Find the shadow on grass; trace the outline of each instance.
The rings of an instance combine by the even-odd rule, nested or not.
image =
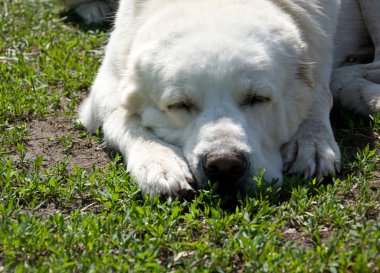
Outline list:
[[[378,139],[376,132],[380,124],[378,120],[371,116],[364,116],[345,109],[339,106],[335,106],[331,112],[330,117],[336,139],[341,150],[342,156],[342,174],[345,174],[347,170],[346,165],[354,160],[358,149],[364,149],[368,144],[371,150],[377,146],[375,144]]]
[[[114,17],[112,16],[100,23],[92,24],[86,24],[84,20],[78,15],[73,11],[64,11],[60,13],[60,17],[64,18],[64,22],[69,25],[71,25],[77,27],[81,30],[86,32],[88,31],[92,31],[97,30],[106,32],[111,30],[113,26]]]

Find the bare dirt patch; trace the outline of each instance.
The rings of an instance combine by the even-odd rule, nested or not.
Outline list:
[[[41,118],[34,120],[27,124],[27,129],[28,137],[25,143],[25,157],[27,160],[34,161],[39,156],[43,156],[43,166],[46,167],[53,166],[58,162],[65,159],[68,159],[68,167],[71,168],[75,165],[79,167],[87,168],[91,168],[94,164],[99,167],[102,167],[111,161],[110,157],[101,147],[101,143],[89,138],[83,137],[80,136],[80,131],[74,128],[74,123],[69,117],[53,117]]]
[[[294,228],[286,228],[282,231],[284,243],[285,242],[294,242],[298,244],[304,248],[306,250],[307,250],[313,247],[313,243],[310,237],[304,232],[298,230]]]

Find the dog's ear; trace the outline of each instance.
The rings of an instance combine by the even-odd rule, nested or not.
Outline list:
[[[315,86],[314,85],[313,72],[313,64],[305,54],[304,54],[298,63],[298,69],[297,73],[298,77],[308,85],[311,87]]]
[[[124,107],[127,111],[129,115],[131,115],[140,114],[142,106],[143,101],[141,96],[141,92],[139,92],[134,84],[131,84],[126,88],[125,93],[124,101],[123,105]]]

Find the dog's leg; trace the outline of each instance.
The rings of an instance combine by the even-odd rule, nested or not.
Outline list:
[[[143,0],[129,0],[125,1],[121,1],[115,22],[115,28],[111,34],[110,39],[107,45],[105,52],[106,53],[93,85],[92,85],[90,94],[79,107],[79,120],[86,128],[88,132],[92,133],[99,129],[110,114],[122,104],[121,99],[123,90],[120,90],[121,81],[125,72],[125,68],[134,31],[137,27],[136,18],[139,14],[139,8]]]
[[[313,108],[309,114],[309,116],[300,126],[298,130],[291,140],[282,147],[281,152],[283,157],[285,173],[301,173],[306,178],[314,177],[321,178],[328,175],[334,174],[340,170],[340,150],[335,140],[329,119],[329,115],[332,104],[332,97],[328,88],[320,86],[323,91],[314,90],[321,95],[316,97],[313,101]]]
[[[105,141],[107,145],[121,152],[127,165],[127,169],[144,192],[151,195],[183,196],[193,192],[191,184],[194,180],[180,149],[160,140],[148,129],[141,126],[139,116],[128,113],[124,105],[123,95],[129,87],[128,82],[123,83],[127,60],[134,30],[137,24],[135,19],[141,10],[143,0],[121,1],[116,19],[115,28],[106,49],[106,54],[91,91],[90,96],[80,105],[79,119],[89,132],[93,132],[102,126]]]
[[[194,179],[184,158],[181,149],[175,146],[164,142],[158,139],[149,129],[145,128],[140,125],[140,117],[137,115],[129,115],[123,107],[119,107],[108,117],[103,125],[104,136],[107,145],[121,152],[127,165],[127,170],[134,178],[137,183],[145,194],[164,196],[178,196],[185,197],[193,194],[194,190],[192,186],[194,183]]]
[[[380,1],[376,0],[360,0],[360,4],[365,23],[367,27],[374,45],[375,51],[375,56],[374,61],[369,67],[368,71],[364,74],[364,78],[375,83],[380,84]],[[380,86],[378,86],[379,96],[379,104],[380,102]],[[378,109],[380,110],[380,106]]]
[[[313,74],[312,101],[307,120],[303,121],[298,130],[288,143],[284,144],[281,151],[283,157],[285,173],[301,173],[306,178],[315,176],[319,178],[332,174],[339,170],[340,166],[340,151],[334,137],[330,121],[329,116],[333,101],[329,86],[330,77],[332,68],[333,41],[324,38],[327,37],[332,37],[334,32],[337,15],[337,5],[333,6],[333,1],[328,0],[321,8],[327,8],[322,12],[326,15],[314,17],[319,20],[320,28],[326,31],[326,36],[320,38],[318,43],[312,42],[313,37],[305,36],[309,44],[310,56],[311,60],[314,64]],[[310,33],[318,33],[318,30]]]
[[[340,98],[342,105],[364,114],[367,114],[380,112],[380,1],[376,0],[359,0],[359,2],[365,24],[367,28],[373,43],[375,51],[374,59],[372,63],[366,64],[359,64],[344,66],[334,71],[332,82],[332,89],[337,90],[340,94]]]
[[[376,0],[359,0],[360,5],[364,19],[366,25],[371,37],[373,43],[375,47],[375,61],[379,61],[380,63],[380,1]]]
[[[104,63],[99,73],[95,82],[90,96],[81,106],[79,115],[79,119],[88,131],[92,132],[102,126],[102,129],[106,146],[110,147],[118,151],[123,155],[128,171],[142,190],[144,194],[166,196],[179,196],[183,197],[192,194],[194,190],[191,185],[194,180],[181,150],[177,147],[164,142],[158,139],[149,129],[145,128],[140,125],[140,119],[138,115],[130,115],[122,104],[122,92],[119,92],[120,84],[117,78],[110,70],[111,68]]]

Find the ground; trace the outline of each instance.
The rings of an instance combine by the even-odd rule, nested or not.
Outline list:
[[[105,150],[101,148],[101,143],[92,139],[88,139],[81,137],[79,132],[75,129],[74,122],[72,119],[65,117],[59,116],[57,117],[52,117],[38,118],[33,120],[27,124],[27,136],[25,144],[26,158],[27,160],[34,161],[39,156],[43,156],[43,167],[53,166],[58,162],[63,160],[68,157],[70,158],[68,162],[68,168],[71,168],[75,165],[84,168],[89,168],[94,165],[98,167],[103,167],[111,161]]]
[[[0,23],[2,29],[0,39],[0,272],[85,272],[286,272],[380,272],[380,198],[379,143],[380,115],[362,117],[335,106],[332,116],[334,131],[343,155],[342,171],[338,176],[320,181],[304,180],[299,177],[286,177],[284,187],[276,193],[262,181],[260,176],[254,177],[260,185],[258,191],[236,202],[225,202],[211,191],[202,191],[192,200],[164,200],[144,198],[126,171],[118,154],[102,147],[101,132],[89,136],[76,120],[77,105],[88,93],[102,57],[102,49],[110,32],[102,26],[85,27],[63,11],[56,1],[28,0],[0,0]]]

